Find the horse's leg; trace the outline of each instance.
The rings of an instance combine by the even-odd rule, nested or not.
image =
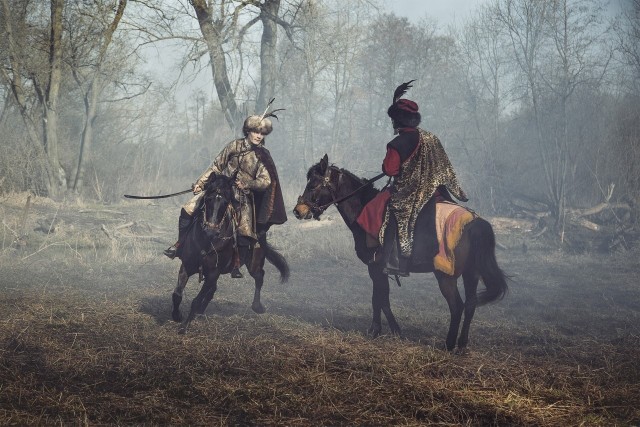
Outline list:
[[[456,278],[440,272],[434,272],[438,281],[440,290],[442,294],[445,298],[449,307],[450,313],[450,325],[446,340],[446,349],[451,352],[455,347],[457,337],[463,311],[464,304],[457,288],[457,282]]]
[[[216,270],[216,273],[211,273],[207,276],[205,276],[205,285],[206,291],[203,296],[201,303],[196,314],[204,314],[205,310],[212,299],[217,289],[217,281],[220,275]]]
[[[385,276],[380,268],[374,264],[370,264],[368,267],[369,275],[372,281],[372,322],[367,333],[375,338],[380,334],[382,329],[381,320],[382,303],[380,294],[384,292],[384,286],[382,282],[383,278],[380,276]]]
[[[179,308],[183,297],[183,293],[187,283],[189,277],[186,272],[184,265],[181,265],[178,276],[178,279],[176,287],[173,292],[172,296],[173,306],[172,315],[172,319],[177,322],[182,322],[182,316]]]
[[[197,296],[192,301],[190,310],[188,315],[182,324],[178,333],[185,334],[190,322],[194,319],[197,314],[203,314],[208,304],[211,300],[217,288],[217,281],[219,277],[220,273],[216,271],[205,274],[205,279],[201,289]]]
[[[468,342],[468,337],[471,323],[474,315],[478,300],[477,295],[477,288],[479,281],[479,276],[473,272],[466,272],[462,275],[464,284],[465,292],[464,315],[464,319],[461,331],[458,340],[458,351],[464,353]]]
[[[380,334],[382,329],[381,320],[381,313],[384,313],[392,334],[397,335],[401,335],[401,330],[391,310],[389,296],[389,280],[387,275],[382,272],[382,266],[379,264],[370,264],[368,267],[369,275],[373,282],[372,303],[373,314],[371,326],[369,328],[368,333],[374,337],[376,337]]]
[[[261,302],[261,290],[263,285],[265,272],[263,268],[265,263],[265,250],[260,246],[253,248],[250,259],[251,259],[250,264],[247,265],[249,273],[254,278],[255,285],[254,296],[251,307],[254,312],[258,314],[262,314],[266,311]]]

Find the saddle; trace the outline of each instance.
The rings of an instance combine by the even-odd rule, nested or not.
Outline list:
[[[383,251],[384,273],[404,277],[409,276],[409,272],[432,272],[437,270],[453,276],[455,268],[455,249],[459,241],[465,226],[476,217],[475,213],[451,201],[438,201],[434,200],[429,201],[422,210],[417,219],[413,236],[414,237],[411,257],[405,257],[400,254],[397,223],[393,215],[390,215],[389,223],[385,231]]]

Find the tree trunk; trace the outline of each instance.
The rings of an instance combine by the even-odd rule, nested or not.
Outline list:
[[[64,0],[51,0],[51,25],[49,59],[49,79],[44,96],[43,111],[43,141],[49,165],[49,181],[48,190],[51,196],[56,196],[66,188],[66,174],[59,161],[59,152],[57,132],[58,128],[58,98],[62,75],[62,33],[63,29],[62,20],[63,16]]]
[[[86,167],[90,157],[94,134],[93,125],[97,115],[97,105],[99,97],[105,87],[101,77],[102,66],[109,46],[127,5],[127,0],[119,0],[113,21],[109,25],[104,32],[104,39],[100,49],[95,67],[92,71],[92,75],[89,86],[83,96],[85,111],[84,124],[82,133],[75,179],[73,185],[73,190],[78,193],[84,185],[84,178]],[[79,75],[74,69],[74,76],[79,85],[82,86]]]
[[[264,110],[269,100],[274,97],[277,70],[276,63],[277,24],[274,18],[278,16],[281,0],[267,0],[262,7],[260,17],[263,27],[260,58],[261,64],[261,75],[260,88],[256,103],[256,112],[260,112]]]
[[[8,47],[8,56],[11,74],[5,67],[0,67],[0,73],[2,73],[2,77],[10,86],[12,96],[19,110],[29,137],[30,142],[34,144],[40,144],[41,138],[35,121],[30,115],[28,110],[24,84],[21,76],[23,65],[19,60],[20,56],[18,53],[19,48],[16,44],[14,37],[13,28],[14,18],[12,15],[8,0],[2,0],[3,13],[1,15],[6,19],[3,23],[5,32],[4,36]]]
[[[201,31],[207,45],[210,57],[212,74],[216,90],[221,106],[222,111],[229,126],[234,130],[238,129],[242,122],[243,118],[235,100],[235,94],[232,89],[227,71],[227,66],[225,57],[225,53],[222,47],[223,38],[222,29],[222,23],[215,26],[210,13],[211,10],[206,0],[191,0],[191,3],[196,13]]]
[[[84,125],[81,140],[77,168],[75,179],[73,185],[73,190],[78,193],[82,188],[84,184],[84,177],[87,163],[89,159],[93,140],[93,124],[97,115],[97,102],[100,84],[98,82],[98,77],[95,77],[88,92],[84,95],[85,115]]]

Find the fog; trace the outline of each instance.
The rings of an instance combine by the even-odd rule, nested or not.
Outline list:
[[[4,36],[0,49],[5,69],[0,80],[2,95],[0,192],[28,191],[58,199],[69,193],[110,203],[121,201],[123,193],[158,194],[187,189],[228,141],[241,135],[240,127],[245,115],[263,110],[267,99],[275,98],[274,108],[284,108],[266,142],[278,166],[287,202],[294,202],[309,167],[327,153],[331,162],[365,178],[377,175],[392,131],[386,112],[397,84],[416,79],[406,97],[419,103],[423,127],[441,139],[474,209],[486,215],[511,216],[523,214],[541,218],[552,234],[561,235],[568,220],[578,216],[595,224],[614,223],[623,227],[635,226],[638,196],[638,103],[640,67],[637,60],[638,4],[589,0],[544,1],[498,0],[452,4],[448,11],[442,3],[400,2],[312,0],[265,1],[261,7],[231,3],[210,9],[207,18],[197,19],[197,7],[184,0],[148,0],[129,4],[105,1],[91,5],[71,2],[61,10],[62,24],[55,56],[49,43],[51,15],[48,7],[34,7],[29,0],[13,0],[0,17]],[[604,204],[608,207],[605,216],[584,218],[585,210]]]
[[[640,226],[640,0],[440,0],[263,0],[255,1],[187,0],[0,0],[0,306],[5,310],[1,325],[0,424],[319,425],[638,425],[640,292],[637,285]],[[465,284],[457,283],[467,320],[474,318],[468,345],[457,343],[460,353],[445,351],[451,307],[442,294],[456,297],[453,286],[439,286],[434,274],[413,274],[392,285],[385,316],[393,309],[399,325],[376,317],[370,272],[357,256],[351,231],[332,206],[317,220],[298,221],[291,212],[306,184],[307,171],[326,154],[330,163],[366,179],[377,175],[393,132],[387,113],[396,86],[413,79],[415,83],[404,96],[418,103],[424,129],[438,135],[470,200],[464,204],[486,219],[495,235],[497,264],[508,278],[509,291],[503,300],[470,312]],[[269,230],[268,241],[289,262],[290,279],[282,283],[276,266],[267,261],[262,298],[267,313],[257,314],[253,280],[244,266],[241,280],[222,274],[213,300],[180,336],[177,313],[186,316],[204,283],[192,276],[178,308],[173,294],[181,262],[161,254],[176,238],[180,208],[192,195],[133,201],[122,195],[156,196],[187,190],[228,142],[240,136],[245,116],[263,112],[270,98],[280,112],[266,143],[277,166],[289,220]],[[377,295],[383,294],[386,275],[378,275]],[[494,254],[493,238],[483,239],[490,244],[478,253]]]
[[[12,11],[12,32],[20,35],[26,21],[43,30],[28,43],[2,44],[7,72],[2,74],[2,191],[34,190],[37,194],[60,193],[51,186],[66,187],[85,196],[117,201],[125,191],[169,191],[190,184],[227,141],[239,135],[239,126],[244,116],[263,109],[265,98],[275,97],[275,108],[284,108],[267,143],[278,165],[285,187],[294,187],[313,163],[327,152],[331,162],[365,177],[378,173],[385,145],[393,137],[386,111],[396,85],[415,78],[414,86],[405,96],[419,103],[423,127],[439,136],[476,208],[492,213],[504,212],[512,195],[522,195],[547,204],[556,221],[564,214],[565,207],[584,208],[605,201],[607,186],[615,185],[611,200],[637,199],[637,110],[638,104],[637,23],[637,1],[624,10],[599,1],[533,2],[506,0],[469,3],[463,18],[442,22],[428,15],[429,11],[442,15],[441,9],[412,9],[412,20],[402,15],[402,1],[389,8],[371,1],[285,1],[279,6],[273,39],[265,41],[260,9],[253,7],[219,9],[210,18],[224,33],[224,38],[206,40],[188,1],[147,1],[126,6],[109,46],[103,38],[82,37],[82,31],[103,34],[116,9],[67,4],[64,15],[77,25],[62,26],[59,94],[43,94],[55,98],[57,130],[41,126],[44,110],[37,95],[52,78],[37,58],[43,51],[31,48],[47,35],[48,10],[35,8],[27,15]],[[89,93],[96,97],[90,148],[83,141],[83,99]],[[220,94],[212,82],[214,74],[230,84],[228,93]],[[106,47],[98,71],[91,61],[102,45]],[[83,186],[74,185],[79,164],[85,169]],[[223,55],[225,62],[211,63],[214,47]],[[57,150],[48,150],[51,145],[51,131],[57,136]],[[57,182],[52,177],[56,166],[65,179]],[[8,13],[1,15],[7,32]],[[90,85],[98,74],[100,87]],[[85,146],[83,159],[79,159],[80,148]],[[20,87],[21,97],[10,88]]]

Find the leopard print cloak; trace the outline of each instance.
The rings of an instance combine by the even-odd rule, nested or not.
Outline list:
[[[384,235],[391,213],[395,216],[398,226],[398,235],[401,256],[411,257],[414,238],[414,227],[419,214],[439,186],[443,185],[456,198],[461,201],[468,201],[466,195],[459,185],[455,172],[447,155],[439,139],[433,134],[418,127],[420,141],[416,152],[401,165],[399,176],[395,177],[390,199],[379,235],[380,244],[384,245]]]

